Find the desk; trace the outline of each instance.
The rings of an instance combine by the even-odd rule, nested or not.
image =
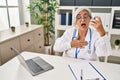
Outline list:
[[[29,52],[23,52],[22,54],[26,60],[27,59],[37,56],[43,57],[42,58],[49,63],[54,66],[54,69],[51,70],[44,73],[40,74],[36,76],[32,76],[20,63],[17,58],[18,57],[16,57],[4,64],[5,65],[0,66],[0,80],[75,80],[74,76],[73,75],[68,67],[69,62],[70,63],[77,62],[81,62],[85,60],[83,60],[70,58],[57,56],[46,55],[44,54],[40,54]],[[105,77],[109,80],[120,80],[120,65],[107,63],[91,61],[91,62]]]

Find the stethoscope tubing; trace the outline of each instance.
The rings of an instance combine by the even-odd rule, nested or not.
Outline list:
[[[90,35],[90,39],[88,45],[88,53],[91,53],[91,47],[92,35],[92,31],[90,27],[89,29]],[[76,48],[75,53],[75,58],[77,58],[79,51],[80,53],[80,48]],[[76,39],[76,35],[77,29],[75,29],[73,35],[72,39],[73,41],[75,37]]]

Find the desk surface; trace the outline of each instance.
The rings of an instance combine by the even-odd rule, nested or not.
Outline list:
[[[74,76],[73,75],[68,67],[69,62],[70,63],[76,62],[80,62],[82,61],[83,63],[83,60],[70,58],[57,56],[53,56],[49,55],[39,54],[28,52],[23,52],[22,54],[26,60],[27,59],[37,56],[40,56],[41,57],[49,63],[54,66],[54,69],[38,75],[36,76],[32,76],[20,63],[17,58],[18,57],[16,57],[4,64],[5,65],[0,66],[0,80],[75,80]],[[120,80],[120,65],[116,64],[107,63],[97,62],[91,61],[94,66],[108,79],[106,80]]]

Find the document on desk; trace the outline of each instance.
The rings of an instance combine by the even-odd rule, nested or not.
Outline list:
[[[96,69],[94,65],[91,64],[93,63],[87,62],[80,62],[78,63],[77,61],[76,63],[72,63],[67,66],[70,68],[71,72],[75,78],[75,80],[106,80],[104,76],[101,74],[103,73],[101,73]],[[81,71],[82,71],[82,72],[81,73]]]

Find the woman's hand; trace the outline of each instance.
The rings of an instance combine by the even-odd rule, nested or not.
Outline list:
[[[83,48],[83,47],[88,45],[88,42],[86,41],[81,41],[76,38],[75,40],[71,41],[71,47],[78,48]]]
[[[101,37],[105,35],[105,31],[102,24],[101,18],[99,16],[95,16],[93,21],[92,19],[91,22],[91,23],[93,26],[99,33]]]

